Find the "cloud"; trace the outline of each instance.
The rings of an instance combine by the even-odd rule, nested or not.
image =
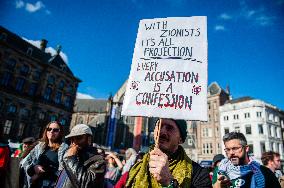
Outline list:
[[[17,1],[15,3],[17,9],[24,7],[25,3],[21,0]]]
[[[224,13],[220,14],[217,18],[226,21],[227,21],[231,20],[236,22],[241,21],[245,21],[253,24],[259,26],[266,26],[271,25],[275,22],[277,18],[270,14],[273,14],[273,11],[268,11],[266,7],[254,5],[256,7],[254,8],[250,8],[247,3],[246,1],[240,1],[240,8],[235,10],[235,12],[230,12],[230,14]],[[222,27],[215,26],[215,30],[223,30]],[[284,0],[280,0],[277,2],[283,1],[284,1]]]
[[[38,48],[40,48],[40,45],[41,41],[39,40],[36,41],[27,39],[23,37],[22,38],[34,46]],[[57,54],[56,50],[55,49],[51,47],[47,47],[45,50],[46,53],[50,53],[53,56]],[[61,51],[59,54],[66,64],[68,65],[68,58],[66,54]]]
[[[26,7],[25,8],[27,11],[32,13],[38,11],[46,6],[40,1],[38,1],[34,4],[28,3],[26,3]]]
[[[222,25],[216,25],[214,29],[217,31],[224,31],[225,29],[226,28]]]
[[[15,5],[16,9],[25,8],[26,11],[30,13],[34,13],[39,11],[42,10],[48,15],[51,14],[51,11],[46,9],[46,7],[43,3],[42,1],[37,1],[37,2],[33,4],[31,3],[25,2],[22,0],[16,0],[15,3]]]
[[[222,13],[219,17],[219,18],[225,20],[229,20],[233,18],[229,15],[225,13]]]
[[[76,99],[96,99],[90,95],[77,92]]]

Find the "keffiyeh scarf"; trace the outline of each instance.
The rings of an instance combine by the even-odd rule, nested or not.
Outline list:
[[[260,169],[260,164],[252,159],[253,158],[250,158],[250,162],[246,165],[240,166],[234,166],[229,159],[225,158],[220,163],[218,172],[225,172],[225,173],[230,180],[233,180],[241,177],[251,172],[253,172],[253,176],[252,176],[250,188],[264,188],[265,186],[265,180],[263,175]]]

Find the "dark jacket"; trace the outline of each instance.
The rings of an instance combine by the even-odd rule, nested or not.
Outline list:
[[[193,169],[192,176],[191,184],[190,188],[210,188],[212,187],[210,178],[209,173],[207,169],[202,167],[198,164],[196,162],[192,161],[192,165]]]
[[[78,155],[76,156],[64,157],[63,162],[64,160],[63,165],[65,170],[67,174],[67,177],[62,187],[67,188],[92,188],[90,187],[103,188],[104,186],[104,176],[106,169],[106,163],[103,157],[97,153],[97,149],[92,147],[86,149],[79,151]]]

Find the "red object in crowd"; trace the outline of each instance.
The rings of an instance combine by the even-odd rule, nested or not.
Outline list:
[[[129,172],[125,172],[120,178],[119,180],[114,187],[115,188],[124,188],[126,184],[128,178]]]
[[[8,164],[10,157],[10,151],[8,146],[3,146],[5,147],[0,147],[0,176],[7,170]]]

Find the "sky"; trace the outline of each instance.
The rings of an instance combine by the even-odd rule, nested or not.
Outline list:
[[[62,47],[62,51],[68,64],[74,75],[82,80],[78,88],[78,97],[83,98],[107,98],[110,94],[114,95],[122,85],[128,77],[130,70],[139,21],[143,19],[174,17],[207,16],[208,40],[208,84],[216,81],[224,90],[228,84],[233,98],[248,96],[265,101],[283,110],[284,106],[284,0],[252,0],[248,1],[226,0],[216,0],[212,1],[202,0],[87,0],[83,1],[57,0],[0,0],[0,25],[24,38],[35,42],[44,38],[48,41],[47,47],[55,48],[59,43]]]

